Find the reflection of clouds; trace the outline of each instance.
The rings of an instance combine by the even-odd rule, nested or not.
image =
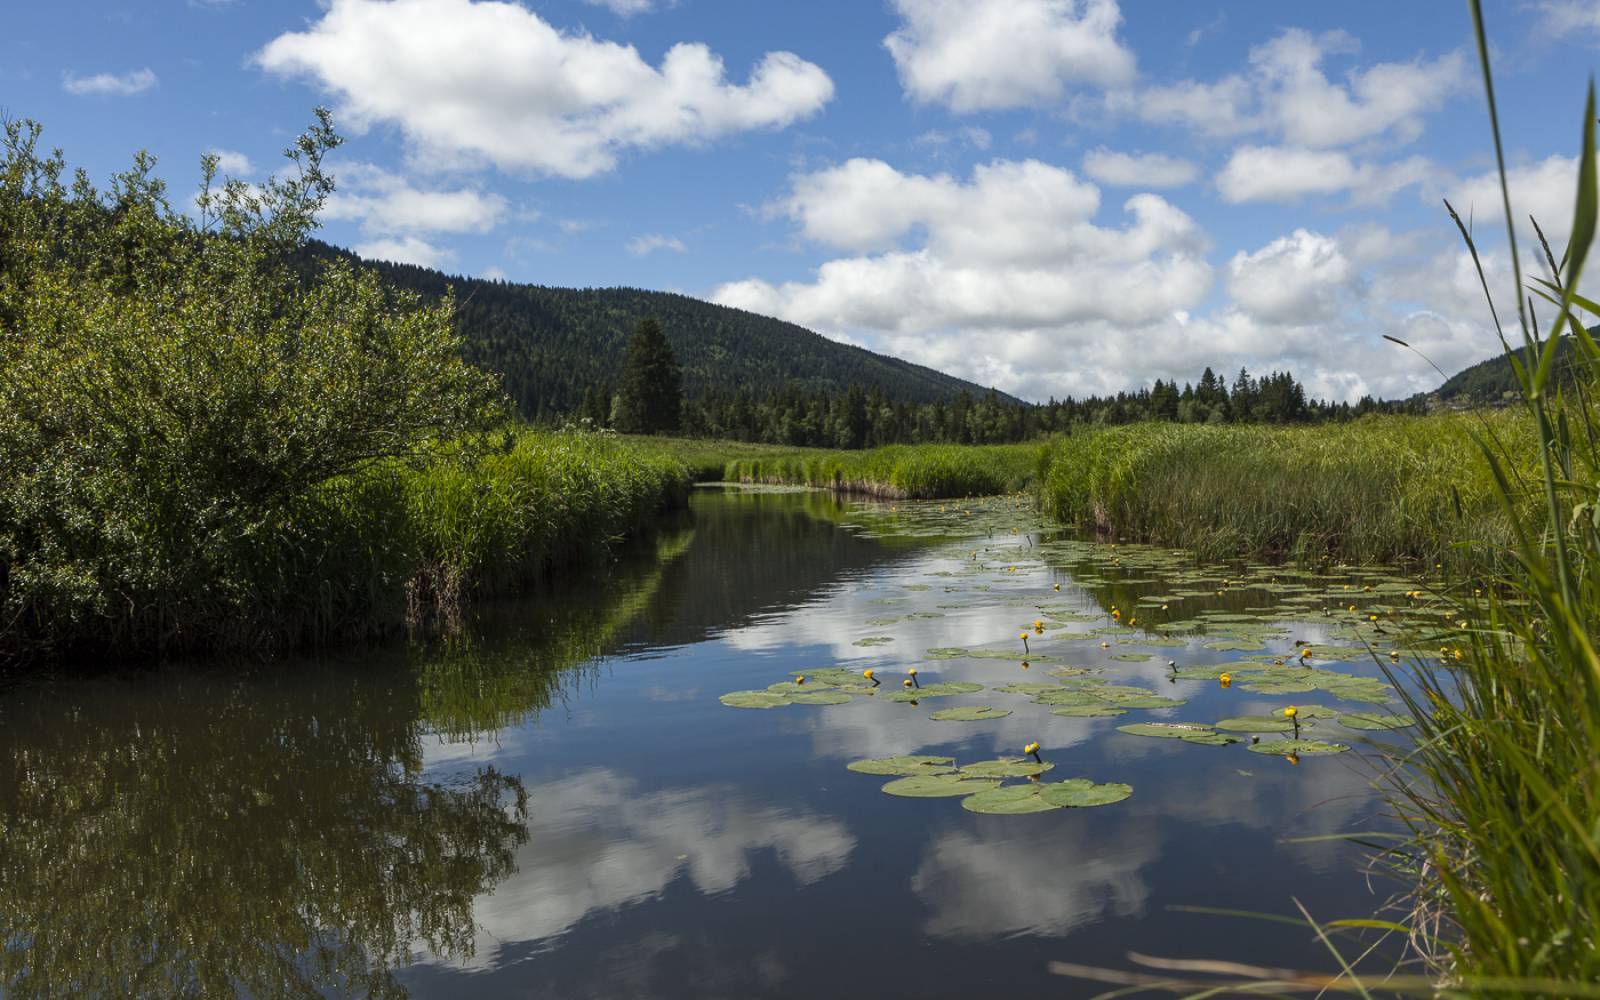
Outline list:
[[[659,894],[683,871],[701,894],[729,891],[748,874],[752,852],[770,849],[798,883],[808,885],[842,868],[855,845],[855,837],[837,820],[747,802],[727,788],[699,788],[640,793],[636,781],[605,769],[598,769],[530,790],[529,842],[517,853],[518,874],[476,902],[476,915],[480,930],[476,963],[493,966],[495,949],[508,943],[535,941],[561,933],[593,911],[615,908]]]
[[[1089,837],[1096,824],[1066,821],[1052,825],[1047,835],[1033,840],[1001,838],[981,839],[966,830],[945,833],[932,840],[912,881],[912,890],[933,909],[924,928],[931,935],[949,938],[987,938],[1018,933],[1060,936],[1081,925],[1105,916],[1138,916],[1142,911],[1150,891],[1139,872],[1160,854],[1160,839],[1150,824],[1125,824],[1113,832]]]
[[[819,757],[849,760],[917,753],[960,744],[963,760],[1006,755],[1020,755],[1022,746],[1037,738],[1048,750],[1061,750],[1083,743],[1113,720],[1055,717],[1046,706],[1033,704],[1027,696],[986,691],[975,695],[925,700],[916,706],[859,699],[854,704],[828,708],[807,719],[806,727],[812,733],[813,751]],[[982,704],[1011,709],[1013,714],[1002,719],[975,723],[929,722],[928,714],[943,707]],[[945,675],[952,679],[973,680],[995,687],[1015,679],[1009,671],[999,677],[981,670]]]

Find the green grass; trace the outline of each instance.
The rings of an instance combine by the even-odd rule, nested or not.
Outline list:
[[[740,460],[763,459],[797,454],[797,449],[785,446],[717,439],[620,435],[620,440],[631,442],[649,451],[662,453],[684,464],[696,482],[721,480],[729,463]],[[829,452],[813,449],[799,449],[798,452],[821,455]]]
[[[973,446],[931,445],[893,445],[857,452],[795,451],[763,457],[735,459],[727,464],[723,477],[731,481],[806,485],[891,498],[947,498],[1012,493],[1025,489],[1033,479],[1041,444]]]
[[[1303,427],[1226,427],[1156,424],[1085,430],[1055,440],[1043,454],[1036,491],[1042,510],[1064,522],[1138,540],[1187,547],[1206,558],[1273,557],[1308,561],[1374,562],[1413,559],[1460,569],[1494,566],[1511,536],[1509,516],[1496,498],[1493,478],[1477,453],[1472,434],[1486,428],[1470,415],[1372,417],[1350,424]],[[1493,433],[1511,447],[1525,447],[1533,438],[1532,423],[1514,414],[1486,415]]]

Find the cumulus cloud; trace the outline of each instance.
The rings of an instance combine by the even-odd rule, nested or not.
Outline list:
[[[729,82],[721,59],[703,44],[681,43],[669,49],[658,66],[649,65],[633,47],[556,29],[522,4],[488,0],[330,0],[321,18],[304,30],[279,35],[255,56],[257,63],[274,74],[307,80],[338,96],[340,117],[354,130],[392,123],[412,142],[414,160],[424,166],[494,165],[506,170],[582,178],[611,170],[625,150],[696,144],[735,132],[779,128],[816,113],[833,97],[833,82],[821,68],[789,52],[766,53],[743,84]]]
[[[1600,7],[1591,0],[1542,0],[1532,5],[1539,15],[1539,28],[1551,36],[1566,36],[1576,32],[1588,32],[1600,37]]]
[[[147,67],[119,75],[105,72],[87,76],[79,76],[69,71],[63,75],[63,89],[69,93],[78,96],[133,96],[150,90],[158,86],[159,81],[157,75]]]
[[[246,154],[235,151],[217,148],[213,148],[208,152],[217,157],[217,165],[220,172],[225,175],[236,177],[247,177],[253,174],[255,169],[254,165]]]
[[[678,238],[662,234],[644,234],[632,238],[624,245],[627,252],[635,256],[644,256],[660,250],[664,250],[679,253],[685,253],[688,247]]]
[[[1246,145],[1235,149],[1215,180],[1218,191],[1227,202],[1293,202],[1307,196],[1351,193],[1358,202],[1381,202],[1403,188],[1427,181],[1437,173],[1431,162],[1420,156],[1385,164],[1359,162],[1344,151],[1287,147]]]
[[[1125,187],[1164,188],[1180,187],[1192,183],[1198,175],[1198,166],[1189,160],[1161,153],[1123,153],[1099,147],[1086,154],[1083,160],[1083,170],[1087,175],[1107,185]]]
[[[1519,246],[1525,242],[1531,246],[1536,237],[1527,219],[1531,215],[1550,240],[1558,260],[1573,229],[1578,173],[1577,157],[1552,155],[1542,160],[1511,167],[1507,174],[1514,214],[1519,226]],[[1504,224],[1502,195],[1498,173],[1485,173],[1460,180],[1452,185],[1447,197],[1465,221],[1475,221],[1475,235],[1493,241],[1503,239]]]
[[[658,8],[657,0],[583,0],[590,5],[603,7],[624,18],[653,11]]]
[[[457,234],[490,232],[508,211],[508,203],[500,195],[467,187],[450,190],[420,189],[403,177],[375,165],[364,163],[345,163],[334,168],[337,190],[329,199],[324,211],[324,219],[357,222],[365,232],[376,234]]]
[[[1069,84],[1082,83],[1103,87],[1127,85],[1135,75],[1135,55],[1116,37],[1122,16],[1115,0],[892,0],[902,23],[884,42],[894,60],[905,92],[917,102],[944,104],[958,113],[1043,104],[1060,100]]]
[[[1300,323],[1326,321],[1336,318],[1340,309],[1339,295],[1355,277],[1355,270],[1335,239],[1298,228],[1293,234],[1275,240],[1255,252],[1237,252],[1227,266],[1227,289],[1235,303],[1261,320],[1276,323]]]
[[[430,268],[439,268],[455,259],[454,252],[446,248],[438,247],[414,235],[407,235],[402,237],[377,239],[360,243],[353,247],[354,252],[363,258],[415,265]]]
[[[1381,63],[1348,71],[1342,80],[1330,80],[1322,66],[1327,56],[1357,52],[1357,41],[1341,31],[1314,35],[1301,29],[1289,29],[1251,50],[1246,71],[1209,82],[1189,80],[1114,94],[1112,107],[1152,123],[1184,125],[1207,135],[1225,137],[1264,132],[1293,147],[1330,148],[1381,137],[1400,143],[1414,141],[1423,132],[1425,117],[1467,86],[1466,59],[1457,51],[1437,58]]]

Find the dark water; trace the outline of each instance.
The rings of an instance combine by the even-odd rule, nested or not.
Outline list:
[[[1333,841],[1290,841],[1378,825],[1371,761],[1356,753],[1302,761],[1121,734],[1121,722],[1211,720],[1277,708],[1296,699],[1222,689],[1213,681],[1166,681],[1166,660],[1219,663],[1239,653],[1161,648],[1149,662],[1114,662],[1098,642],[1078,642],[1062,660],[1106,668],[1106,675],[1191,699],[1187,706],[1110,718],[1060,718],[1018,696],[988,692],[947,702],[1013,707],[1011,717],[983,723],[930,723],[930,709],[871,700],[760,711],[725,708],[717,697],[827,665],[876,666],[897,686],[904,667],[992,686],[1039,677],[1012,661],[925,661],[925,648],[1011,643],[1044,601],[1096,614],[1141,588],[1078,587],[1072,566],[1000,566],[974,590],[971,552],[1019,540],[875,536],[851,524],[848,507],[822,494],[705,493],[643,553],[552,595],[488,609],[468,649],[393,650],[303,664],[26,684],[0,694],[0,902],[6,995],[407,994],[420,997],[972,997],[1019,989],[1073,997],[1107,988],[1050,974],[1051,960],[1127,968],[1127,952],[1330,970],[1333,960],[1307,929],[1178,910],[1189,905],[1293,915],[1295,898],[1321,919],[1370,915],[1380,901],[1359,873],[1361,850]],[[974,815],[953,799],[896,799],[844,765],[863,757],[942,752],[966,761],[1017,753],[1038,739],[1056,774],[1131,783],[1134,796],[1112,806],[1017,816]],[[884,647],[853,644],[873,634],[893,637]],[[1362,733],[1318,734],[1361,745]],[[1211,606],[1249,604],[1241,591]]]

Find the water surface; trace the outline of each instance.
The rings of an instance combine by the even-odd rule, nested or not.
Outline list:
[[[484,609],[468,643],[449,649],[394,648],[308,662],[29,682],[0,694],[0,913],[10,994],[403,994],[420,997],[972,997],[1010,988],[1089,996],[1103,988],[1050,974],[1051,960],[1125,968],[1127,952],[1329,969],[1329,955],[1306,929],[1184,910],[1196,906],[1293,915],[1297,899],[1320,919],[1369,915],[1380,901],[1359,874],[1361,850],[1316,836],[1380,825],[1365,740],[1394,741],[1318,720],[1316,738],[1345,741],[1358,751],[1292,762],[1247,751],[1126,735],[1115,727],[1140,721],[1212,721],[1309,702],[1357,711],[1397,709],[1314,694],[1258,694],[1208,679],[1171,680],[1169,665],[1227,664],[1264,651],[1215,650],[1216,635],[1148,632],[1157,623],[1278,608],[1264,653],[1294,657],[1295,641],[1328,642],[1372,610],[1403,605],[1386,573],[1301,577],[1229,568],[1199,571],[1169,552],[1075,542],[1034,522],[1021,503],[852,505],[822,493],[699,490],[688,514],[616,565],[547,594]],[[847,763],[916,752],[970,761],[1013,755],[1037,739],[1053,774],[1133,785],[1133,797],[1114,805],[1017,816],[974,815],[954,799],[897,799]],[[891,692],[914,664],[922,682],[972,680],[982,693],[912,705],[859,696],[847,704],[739,711],[717,698],[827,666],[875,667]],[[1000,687],[1069,663],[1188,703],[1111,718],[1063,718]],[[1020,649],[1019,631],[1055,614],[1029,649],[1052,660],[929,659],[928,648]],[[929,712],[966,703],[1011,708],[1010,717],[978,723],[931,722]],[[1378,677],[1376,665],[1356,659],[1322,667]],[[1113,605],[1134,630],[1104,634]]]

